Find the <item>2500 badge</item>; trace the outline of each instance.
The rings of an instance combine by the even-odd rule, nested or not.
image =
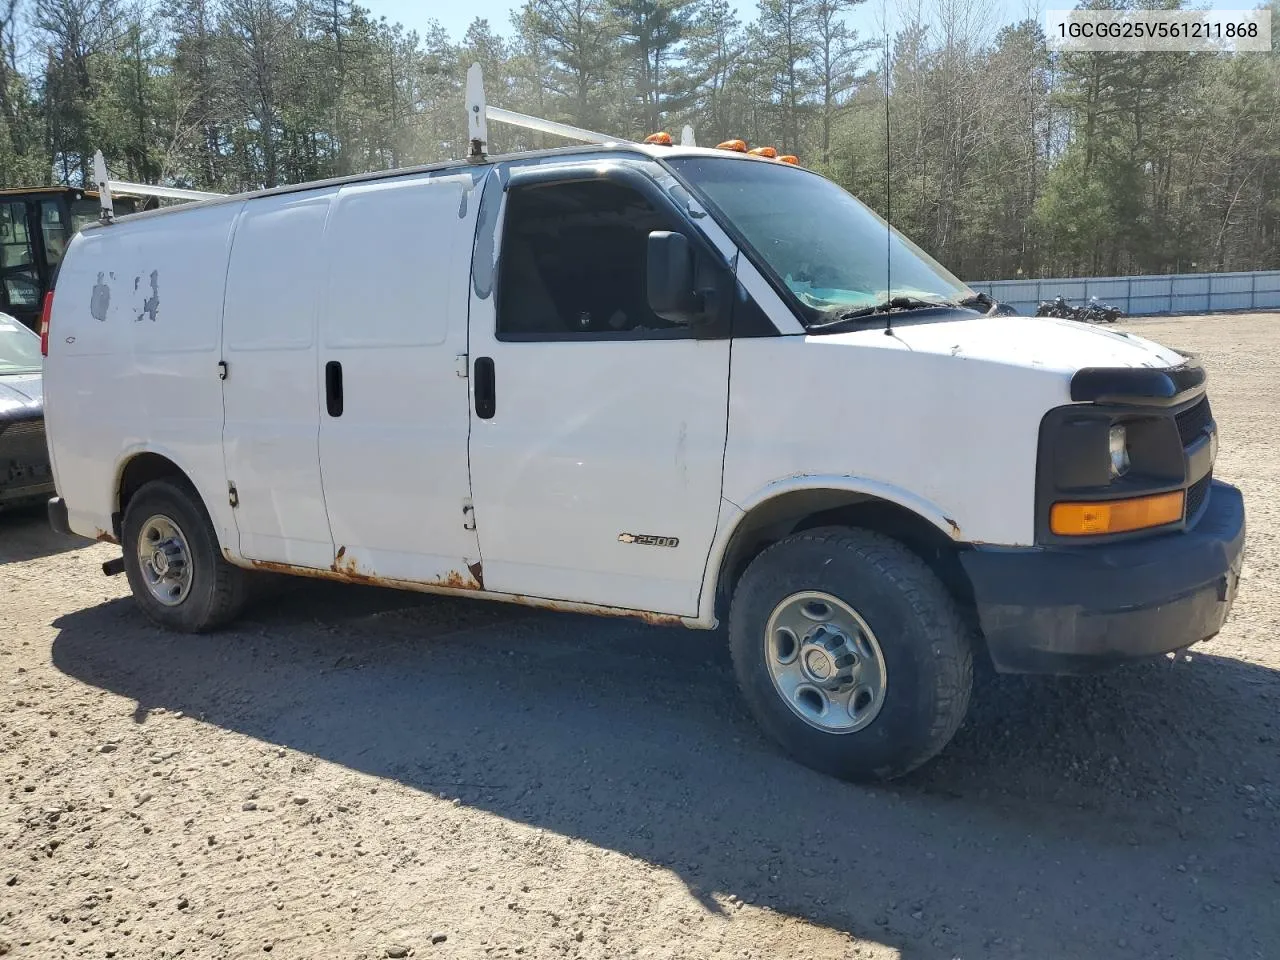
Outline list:
[[[630,544],[646,545],[676,548],[679,542],[679,538],[653,535],[622,533],[617,538],[619,542]]]

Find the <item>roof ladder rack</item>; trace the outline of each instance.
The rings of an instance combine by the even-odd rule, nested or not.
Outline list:
[[[197,201],[222,198],[225,194],[146,184],[110,179],[102,152],[98,150],[94,156],[94,182],[100,197],[100,222],[109,223],[114,219],[112,192],[134,196],[154,196],[158,198]]]
[[[487,105],[485,98],[481,65],[474,62],[467,72],[466,87],[468,134],[470,146],[469,159],[479,161],[487,158],[487,121],[490,120],[530,130],[581,142],[601,144],[629,143],[634,141],[504,109]],[[694,146],[694,132],[692,126],[686,125],[681,132],[681,145]]]
[[[608,135],[495,107],[486,107],[486,116],[492,120],[548,134],[589,143],[605,144],[633,142],[626,139]]]

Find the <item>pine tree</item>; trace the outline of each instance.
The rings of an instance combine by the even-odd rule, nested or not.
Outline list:
[[[837,110],[856,82],[858,67],[873,44],[860,41],[845,19],[849,10],[866,0],[811,0],[808,12],[816,36],[810,56],[813,70],[821,86],[821,160],[823,165],[829,164],[832,124]]]
[[[603,0],[528,0],[526,7],[530,29],[542,41],[549,60],[545,81],[561,101],[561,108],[575,124],[591,128],[604,126],[603,104],[606,81],[618,58],[617,39],[612,31]]]
[[[814,28],[812,7],[802,0],[759,0],[758,20],[753,29],[754,46],[759,52],[756,61],[762,79],[769,84],[779,121],[783,153],[800,151],[802,114],[816,99],[817,81],[811,65],[818,47],[817,36]]]
[[[621,52],[630,62],[634,88],[638,94],[640,115],[634,119],[650,133],[662,127],[669,85],[667,68],[683,56],[682,42],[686,36],[695,13],[691,0],[612,0],[611,9],[622,41]]]
[[[742,27],[729,0],[704,0],[689,31],[686,62],[679,68],[684,75],[681,86],[688,91],[687,118],[695,125],[696,133],[702,143],[716,143],[731,138],[733,123],[731,79],[740,62],[745,42]]]

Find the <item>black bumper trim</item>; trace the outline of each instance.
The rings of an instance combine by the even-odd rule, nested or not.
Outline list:
[[[1200,521],[1189,530],[1124,542],[1089,546],[1012,549],[974,547],[960,556],[971,582],[979,618],[994,666],[1003,673],[1086,673],[1127,660],[1157,656],[1212,637],[1221,629],[1236,595],[1244,551],[1245,517],[1242,497],[1238,489],[1214,480]]]
[[[69,525],[66,502],[60,497],[53,497],[48,502],[48,517],[51,528],[57,533],[67,535],[72,535]]]

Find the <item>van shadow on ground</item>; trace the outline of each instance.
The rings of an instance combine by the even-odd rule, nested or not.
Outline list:
[[[1050,681],[1003,678],[985,683],[966,726],[941,760],[893,787],[861,788],[816,775],[777,754],[759,735],[737,702],[723,637],[487,604],[309,583],[266,603],[232,631],[204,637],[172,636],[148,627],[127,599],[59,617],[53,663],[67,676],[137,701],[140,722],[152,707],[179,710],[235,731],[636,857],[674,872],[711,911],[720,909],[711,894],[728,894],[894,947],[906,958],[1181,956],[1264,957],[1280,945],[1280,764],[1277,759],[1280,677],[1271,671],[1207,653],[1189,663],[1133,668],[1104,678]]]
[[[46,505],[0,509],[0,565],[27,561],[82,548],[90,545],[91,541],[78,537],[55,533],[49,526]]]

